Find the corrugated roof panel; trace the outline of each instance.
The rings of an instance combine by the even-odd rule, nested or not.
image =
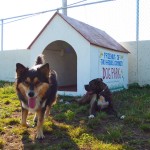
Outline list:
[[[122,52],[129,53],[129,51],[127,50],[111,37],[105,32],[99,29],[82,22],[77,20],[61,14],[58,14],[67,22],[76,30],[86,39],[92,44],[95,45],[106,48],[113,50]]]

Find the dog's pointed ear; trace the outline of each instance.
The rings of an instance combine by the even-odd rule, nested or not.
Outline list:
[[[18,64],[17,62],[16,67],[17,78],[24,74],[28,69],[29,68],[27,68],[23,65],[19,63]]]
[[[102,82],[104,80],[102,78],[98,78],[98,81]]]
[[[50,70],[49,65],[48,63],[47,63],[43,65],[39,68],[38,69],[39,71],[47,77],[49,77]]]

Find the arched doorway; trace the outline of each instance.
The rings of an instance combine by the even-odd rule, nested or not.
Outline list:
[[[77,91],[77,56],[75,51],[72,46],[68,43],[64,41],[58,40],[51,43],[45,48],[43,52],[45,60],[45,62],[49,63],[50,67],[56,71],[58,75],[58,90],[61,91]]]

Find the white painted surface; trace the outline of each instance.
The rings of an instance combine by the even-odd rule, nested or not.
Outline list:
[[[129,67],[128,72],[129,80],[129,84],[134,83],[138,83],[137,74],[137,57],[136,46],[136,42],[124,42],[126,43],[121,43],[125,48],[129,50],[130,53],[128,55],[128,61]]]
[[[30,66],[30,51],[26,50],[11,50],[7,51],[1,51],[0,54],[0,80],[9,81],[14,82],[15,81],[16,67],[16,63],[21,63],[28,67]]]
[[[31,49],[31,61],[33,65],[34,61],[39,54],[43,53],[44,49],[51,43],[55,41],[60,40],[64,41],[71,45],[75,51],[77,55],[77,92],[59,92],[62,93],[65,95],[72,95],[76,94],[81,95],[85,94],[84,85],[89,82],[90,78],[90,43],[86,40],[67,23],[59,16],[56,16],[51,22],[49,25],[50,25],[50,27],[45,29],[40,36],[32,46]]]
[[[150,53],[150,40],[146,40],[148,41],[139,41],[138,48],[138,53],[137,50],[137,46],[135,41],[131,42],[128,42],[120,43],[131,52],[129,55],[129,84],[135,83],[139,83],[139,85],[144,86],[142,85],[150,84],[150,59],[149,61]]]
[[[108,50],[108,49],[96,47],[97,46],[91,46],[91,80],[95,78],[102,78],[103,80],[109,87],[112,91],[119,90],[126,88],[127,88],[128,84],[128,54],[124,53],[117,52]]]

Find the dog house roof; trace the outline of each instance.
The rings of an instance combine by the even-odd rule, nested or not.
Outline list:
[[[28,48],[29,50],[39,36],[41,35],[44,30],[50,23],[56,15],[58,15],[64,20],[71,26],[80,34],[88,41],[93,45],[97,45],[95,46],[106,48],[115,51],[117,51],[125,53],[129,53],[129,51],[127,50],[105,32],[99,29],[82,22],[72,18],[65,15],[59,14],[61,13],[56,12],[52,17],[47,23],[41,31],[29,46]]]

